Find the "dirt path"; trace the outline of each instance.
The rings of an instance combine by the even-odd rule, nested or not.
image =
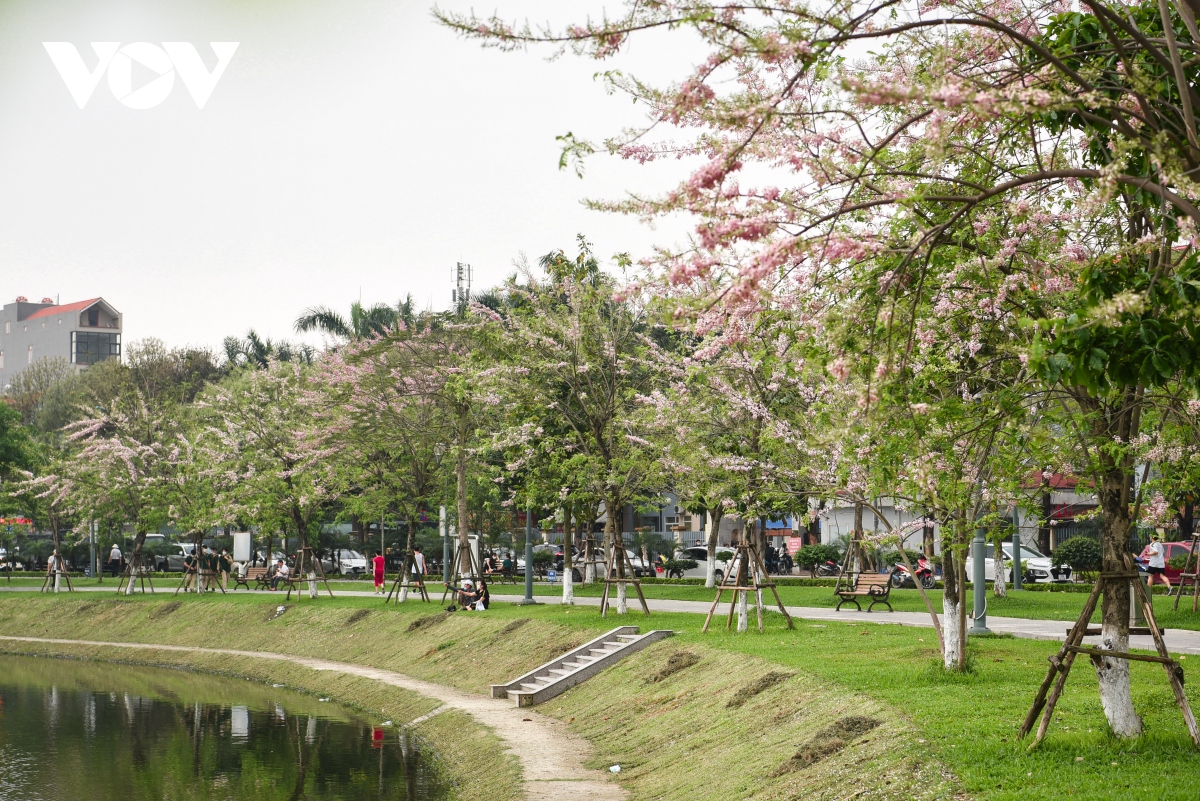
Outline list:
[[[443,702],[439,710],[460,709],[496,733],[520,762],[526,797],[530,801],[560,801],[566,792],[575,801],[618,801],[626,798],[624,791],[601,772],[586,768],[583,763],[590,750],[590,743],[571,733],[565,724],[527,709],[517,709],[510,701],[485,697],[381,669],[279,653],[154,644],[7,636],[0,636],[0,640],[9,641],[230,655],[289,662],[319,671],[329,671],[366,678],[406,689]],[[413,725],[431,717],[432,713],[408,724]],[[568,788],[561,782],[571,782]]]

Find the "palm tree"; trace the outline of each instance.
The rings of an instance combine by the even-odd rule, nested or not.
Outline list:
[[[380,303],[366,308],[358,301],[351,303],[349,319],[325,306],[311,307],[298,317],[294,325],[296,331],[300,333],[318,330],[342,340],[358,340],[382,334],[401,323],[410,328],[415,317],[412,295],[408,296],[394,307]]]
[[[283,362],[298,362],[311,365],[315,355],[312,346],[301,343],[294,343],[284,340],[276,341],[260,336],[251,328],[244,339],[232,336],[226,337],[223,343],[224,354],[230,365],[239,365],[250,364],[260,367],[266,367],[271,359]]]

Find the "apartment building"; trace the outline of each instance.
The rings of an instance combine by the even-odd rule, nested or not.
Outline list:
[[[63,358],[80,370],[102,360],[121,357],[122,315],[101,297],[60,305],[51,298],[44,298],[39,302],[31,302],[21,295],[15,301],[0,308],[0,391],[4,391],[14,376],[38,360],[46,358]]]

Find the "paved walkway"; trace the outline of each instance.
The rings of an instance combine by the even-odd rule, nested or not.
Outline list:
[[[622,788],[599,771],[586,768],[583,763],[592,748],[587,741],[571,732],[565,724],[527,709],[516,708],[511,700],[494,699],[376,668],[278,653],[140,643],[0,636],[0,640],[36,643],[230,655],[289,662],[319,671],[328,671],[362,677],[403,688],[442,702],[442,707],[409,723],[414,726],[447,709],[460,709],[496,733],[520,762],[526,798],[532,801],[560,801],[565,795],[576,801],[618,801],[626,797]]]
[[[788,606],[788,613],[797,618],[824,622],[886,624],[932,628],[932,622],[928,614],[923,612],[878,612],[870,613],[851,610],[836,611],[828,608]],[[1016,637],[1030,639],[1063,641],[1074,620],[1045,620],[992,616],[988,616],[987,623],[989,629],[998,634],[1010,634]],[[1171,629],[1165,633],[1165,642],[1172,653],[1200,655],[1200,631]],[[646,599],[651,611],[706,614],[711,602],[661,599]],[[1131,648],[1153,651],[1153,640],[1144,634],[1130,637]],[[374,597],[372,591],[336,590],[337,596]],[[600,598],[576,596],[576,606],[599,606]],[[520,603],[522,596],[492,594],[492,601]],[[37,592],[37,587],[19,587],[6,588],[0,585],[0,591]],[[554,604],[559,602],[561,596],[534,596],[540,602]],[[115,592],[112,588],[88,587],[75,590],[90,592]],[[636,598],[629,603],[631,612],[638,609]],[[431,590],[431,595],[435,600],[441,597]],[[277,595],[267,591],[256,591],[266,595]],[[1087,639],[1098,642],[1098,636]],[[722,603],[722,609],[727,612],[728,607]]]

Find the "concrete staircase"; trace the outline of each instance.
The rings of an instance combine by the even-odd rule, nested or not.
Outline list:
[[[513,698],[518,707],[526,707],[543,702],[558,695],[629,655],[673,634],[672,630],[654,630],[640,635],[638,626],[622,626],[578,647],[526,674],[503,685],[492,685],[492,698]]]

